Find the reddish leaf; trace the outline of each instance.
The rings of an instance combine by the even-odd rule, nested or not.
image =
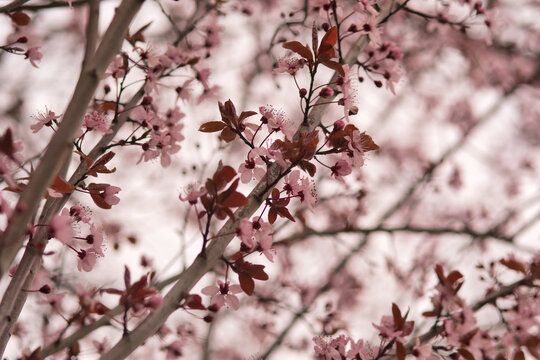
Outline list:
[[[321,47],[326,46],[328,45],[333,47],[337,42],[338,38],[338,33],[337,28],[338,27],[334,26],[328,30],[321,41]]]
[[[124,279],[124,283],[127,290],[130,286],[131,282],[131,277],[129,268],[126,266],[125,265]]]
[[[99,172],[100,173],[113,173],[117,170],[115,169],[117,168],[109,169],[105,166],[115,155],[114,152],[111,151],[106,153],[93,163],[93,165],[88,169],[86,173],[87,175],[97,177]]]
[[[512,360],[525,360],[525,356],[522,350],[520,349],[516,349],[513,355]]]
[[[204,132],[210,132],[208,133],[220,131],[227,127],[228,126],[224,123],[220,121],[213,121],[202,124],[199,128],[199,131]]]
[[[132,35],[127,34],[126,38],[127,42],[128,40],[134,47],[137,41],[142,42],[146,42],[143,32],[150,26],[152,22],[150,22],[143,26]]]
[[[191,309],[206,310],[206,307],[202,304],[202,300],[200,296],[196,294],[188,294],[185,299],[185,306]]]
[[[75,187],[71,185],[58,176],[56,176],[53,182],[50,187],[54,191],[66,194],[68,194],[72,193],[75,188]]]
[[[300,168],[307,172],[312,177],[315,175],[316,171],[316,166],[313,164],[307,161],[301,161],[299,164]]]
[[[329,60],[327,60],[322,62],[323,65],[327,66],[327,67],[336,71],[342,76],[345,76],[345,72],[342,65],[337,62]]]
[[[398,360],[405,360],[406,358],[407,352],[405,347],[400,341],[396,341],[396,356]]]
[[[224,186],[228,183],[235,177],[237,173],[236,172],[232,167],[228,166],[223,166],[222,162],[220,160],[220,162],[217,169],[212,178],[212,179],[216,184],[218,190],[223,189]]]
[[[464,348],[460,348],[458,351],[460,355],[464,357],[467,360],[475,360],[474,356],[467,350]]]
[[[527,272],[524,264],[512,258],[508,258],[510,259],[501,259],[500,262],[503,265],[515,271],[517,271],[525,274]]]
[[[247,205],[249,201],[248,200],[244,195],[238,192],[234,192],[224,200],[221,204],[226,207],[230,208],[239,207]]]
[[[366,152],[379,149],[379,146],[375,143],[371,137],[372,136],[367,135],[363,132],[361,135],[361,147],[364,152]]]
[[[223,129],[220,135],[220,138],[227,143],[231,142],[235,139],[237,135],[234,131],[227,127]]]
[[[13,139],[11,128],[7,128],[3,135],[0,138],[0,152],[5,154],[6,155],[11,158],[13,157],[14,150]]]
[[[392,303],[392,311],[395,328],[397,330],[401,330],[403,327],[405,320],[402,316],[399,307],[394,303]]]
[[[252,111],[243,111],[240,115],[238,119],[239,124],[240,123],[247,118],[257,114],[259,113]]]
[[[453,271],[447,276],[446,280],[447,284],[454,286],[458,285],[459,284],[455,284],[463,279],[463,275],[458,271]]]
[[[312,30],[312,48],[315,54],[317,54],[318,50],[318,32],[315,21],[313,21]]]
[[[276,211],[275,207],[271,207],[268,213],[268,221],[271,225],[272,224],[276,221],[277,217],[277,209]]]
[[[335,56],[334,46],[337,42],[337,29],[334,25],[334,27],[330,28],[325,35],[321,41],[318,51],[317,57],[318,61],[323,62],[328,61]]]
[[[31,18],[25,13],[21,11],[18,11],[9,15],[14,23],[20,26],[25,26],[29,24],[31,20]]]
[[[248,270],[249,275],[251,275],[251,277],[255,279],[264,281],[269,279],[268,273],[267,275],[264,270],[264,265],[259,265],[251,264]]]
[[[278,207],[277,210],[278,214],[283,218],[284,217],[292,221],[293,222],[295,222],[295,219],[286,207]]]
[[[313,55],[310,49],[306,46],[297,41],[290,41],[292,42],[287,42],[283,44],[282,45],[283,48],[288,49],[298,54],[305,59],[310,63],[313,63]]]
[[[239,282],[242,289],[247,295],[251,296],[253,293],[255,285],[254,280],[248,274],[244,273],[240,273],[238,274],[239,278]]]
[[[99,106],[100,110],[105,113],[110,111],[115,112],[117,109],[117,103],[113,101],[103,101]]]
[[[95,204],[99,207],[106,210],[111,209],[112,206],[110,205],[105,201],[103,196],[98,192],[92,192],[91,190],[90,195]]]

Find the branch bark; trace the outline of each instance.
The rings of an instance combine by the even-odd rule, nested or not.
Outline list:
[[[103,38],[102,42],[87,67],[82,71],[70,102],[58,130],[54,135],[39,165],[33,173],[30,181],[23,192],[16,206],[16,210],[7,229],[0,239],[0,279],[3,277],[23,244],[27,228],[33,214],[37,211],[43,195],[62,165],[70,154],[72,146],[72,139],[79,128],[88,105],[108,65],[120,49],[129,25],[142,4],[142,0],[124,0],[116,10],[116,14]]]

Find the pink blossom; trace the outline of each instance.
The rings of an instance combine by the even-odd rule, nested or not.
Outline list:
[[[217,280],[218,286],[214,285],[209,286],[202,289],[201,292],[205,295],[212,296],[211,301],[212,304],[216,304],[220,307],[226,305],[236,310],[239,308],[240,304],[239,299],[234,295],[242,292],[241,286],[235,284],[230,286],[228,281],[224,282]]]
[[[265,106],[260,106],[259,111],[263,117],[263,123],[267,124],[269,132],[278,131],[282,131],[288,139],[292,139],[295,133],[295,129],[292,125],[290,121],[286,118],[286,114],[282,110],[278,110],[269,105]]]
[[[118,194],[121,190],[121,188],[114,186],[108,185],[104,190],[103,195],[105,202],[109,205],[114,205],[118,204],[121,200],[115,195]]]
[[[53,217],[49,225],[49,232],[50,236],[55,238],[63,243],[67,245],[71,245],[74,237],[74,233],[72,227],[72,222],[70,217],[64,214],[65,215],[57,215]]]
[[[57,123],[56,120],[61,117],[59,116],[61,115],[56,115],[53,111],[46,109],[45,112],[41,112],[36,115],[31,116],[37,121],[37,122],[31,125],[30,128],[31,129],[33,133],[37,133],[43,126],[52,127],[52,125]]]
[[[190,203],[191,205],[195,205],[200,197],[206,194],[207,193],[206,188],[202,187],[199,188],[199,190],[196,190],[196,185],[194,184],[189,184],[187,188],[184,190],[185,194],[185,195],[180,194],[179,197],[180,201],[186,201]]]
[[[348,162],[346,161],[337,161],[334,166],[331,167],[331,175],[336,177],[336,179],[342,182],[344,182],[343,177],[348,175],[352,173],[352,169]]]
[[[278,67],[274,69],[273,68],[273,73],[282,73],[287,72],[291,75],[293,75],[307,63],[304,59],[296,58],[280,58],[278,61]]]
[[[104,245],[103,243],[104,239],[103,235],[102,230],[97,228],[96,226],[92,224],[90,229],[91,233],[87,237],[87,241],[90,245],[91,243],[91,248],[95,251],[97,255],[102,256],[100,257],[104,256],[103,249]]]
[[[273,241],[272,237],[273,229],[272,225],[263,221],[260,217],[253,219],[253,226],[256,231],[255,233],[255,237],[259,245],[261,253],[265,255],[270,262],[274,262],[273,257],[275,253],[275,249],[272,248]]]
[[[108,71],[105,73],[105,77],[111,76],[115,79],[120,79],[124,77],[125,75],[124,59],[123,56],[119,55],[114,58],[114,59],[109,66]]]
[[[249,183],[254,177],[257,181],[261,180],[266,173],[264,166],[266,165],[261,156],[267,156],[267,150],[263,148],[256,148],[251,150],[248,154],[247,160],[239,166],[238,171],[241,175],[241,179],[242,183]]]
[[[106,134],[109,134],[113,132],[108,126],[105,117],[95,110],[92,114],[86,114],[83,120],[83,124],[89,131],[96,130]]]
[[[92,270],[96,263],[97,259],[98,256],[96,252],[93,248],[90,248],[86,250],[79,250],[78,253],[79,260],[78,265],[77,267],[79,271],[83,271],[88,272],[92,271]]]
[[[239,225],[236,229],[236,234],[240,239],[243,244],[249,249],[253,249],[255,245],[254,241],[254,237],[255,231],[253,225],[253,221],[251,221],[246,218],[241,218]]]
[[[41,52],[40,51],[40,47],[30,47],[25,53],[25,59],[29,59],[29,60],[34,67],[38,68],[37,63],[37,61],[41,60],[42,56],[43,56]]]
[[[312,340],[315,344],[314,349],[316,355],[320,358],[326,360],[341,360],[342,358],[340,352],[336,349],[330,345],[330,343],[325,341],[321,336],[317,336],[312,338]]]

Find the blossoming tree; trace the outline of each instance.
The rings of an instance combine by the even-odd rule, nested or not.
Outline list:
[[[540,208],[537,170],[540,152],[539,61],[540,32],[534,21],[540,13],[540,1],[481,0],[341,0],[189,1],[14,0],[2,5],[1,81],[0,191],[0,350],[9,359],[81,358],[120,359],[270,359],[511,359],[540,358],[540,261],[538,239]]]

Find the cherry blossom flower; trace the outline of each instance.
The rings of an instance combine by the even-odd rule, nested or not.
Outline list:
[[[348,162],[346,161],[337,161],[335,165],[331,167],[331,175],[336,177],[336,179],[342,182],[344,182],[343,176],[346,176],[352,173],[352,169]]]
[[[87,237],[87,243],[91,244],[91,248],[96,252],[96,254],[102,257],[104,256],[103,249],[104,245],[103,243],[104,239],[102,231],[93,224],[92,224],[90,228],[91,233]]]
[[[72,227],[72,222],[70,217],[64,214],[60,214],[53,217],[49,225],[49,233],[51,237],[55,238],[63,243],[67,245],[71,245],[74,237],[74,233]]]
[[[271,262],[273,262],[273,257],[275,253],[275,249],[272,248],[273,240],[272,238],[273,228],[271,224],[265,222],[259,217],[253,219],[253,227],[256,231],[255,233],[255,237],[258,243],[261,253],[265,255],[267,259]]]
[[[185,190],[184,189],[185,195],[180,194],[179,197],[180,201],[186,201],[190,203],[191,205],[195,205],[200,197],[206,194],[207,193],[206,188],[202,187],[199,188],[199,190],[196,190],[196,185],[194,184],[189,184]]]
[[[89,131],[96,130],[106,134],[109,134],[113,132],[108,126],[105,117],[95,110],[92,114],[86,114],[83,120],[83,124]]]
[[[46,109],[45,112],[41,112],[36,115],[34,115],[31,117],[37,121],[37,122],[31,125],[30,128],[31,129],[33,133],[37,133],[43,126],[52,127],[52,126],[61,115],[56,115],[53,111]]]
[[[274,69],[273,68],[273,73],[282,73],[286,72],[290,74],[291,75],[293,75],[306,64],[306,60],[299,58],[287,58],[283,57],[278,60],[278,67]]]
[[[41,59],[43,55],[40,51],[40,47],[30,47],[25,53],[25,59],[29,59],[29,60],[34,67],[38,68],[37,63]]]
[[[78,251],[79,262],[77,267],[79,271],[83,271],[88,272],[92,271],[97,261],[98,254],[96,252],[93,248],[88,248],[90,249],[82,250],[82,249]]]
[[[278,110],[269,105],[265,106],[260,106],[259,111],[263,117],[262,122],[267,124],[269,132],[278,131],[282,131],[288,139],[292,139],[295,132],[294,128],[288,119],[286,119],[286,114],[282,110]]]
[[[117,204],[121,201],[120,200],[116,195],[117,194],[121,191],[121,188],[114,186],[109,185],[105,187],[103,194],[104,199],[106,203],[112,206]]]
[[[253,225],[253,221],[251,221],[246,218],[241,218],[239,225],[236,229],[236,234],[240,239],[243,244],[249,249],[253,249],[255,245],[254,241],[254,237],[255,231]]]
[[[123,56],[119,55],[114,58],[114,59],[109,66],[108,70],[105,74],[105,77],[111,76],[115,79],[120,79],[124,77],[126,73],[126,69],[124,65],[124,60]]]
[[[320,359],[329,360],[341,360],[342,358],[340,352],[336,349],[330,345],[330,343],[325,341],[321,336],[317,336],[312,338],[312,340],[315,344],[314,349],[315,353]]]
[[[262,156],[267,156],[268,154],[267,150],[263,148],[256,148],[251,150],[248,154],[247,160],[239,166],[238,171],[241,175],[241,181],[245,184],[250,182],[254,178],[258,181],[262,179],[266,173],[264,167],[265,163],[262,158]]]
[[[201,292],[205,295],[212,296],[211,301],[212,304],[216,304],[220,307],[226,305],[236,310],[239,308],[240,304],[239,299],[234,295],[242,292],[241,286],[236,284],[230,285],[228,281],[224,282],[218,279],[217,281],[218,286],[214,285],[208,286],[202,289]]]

